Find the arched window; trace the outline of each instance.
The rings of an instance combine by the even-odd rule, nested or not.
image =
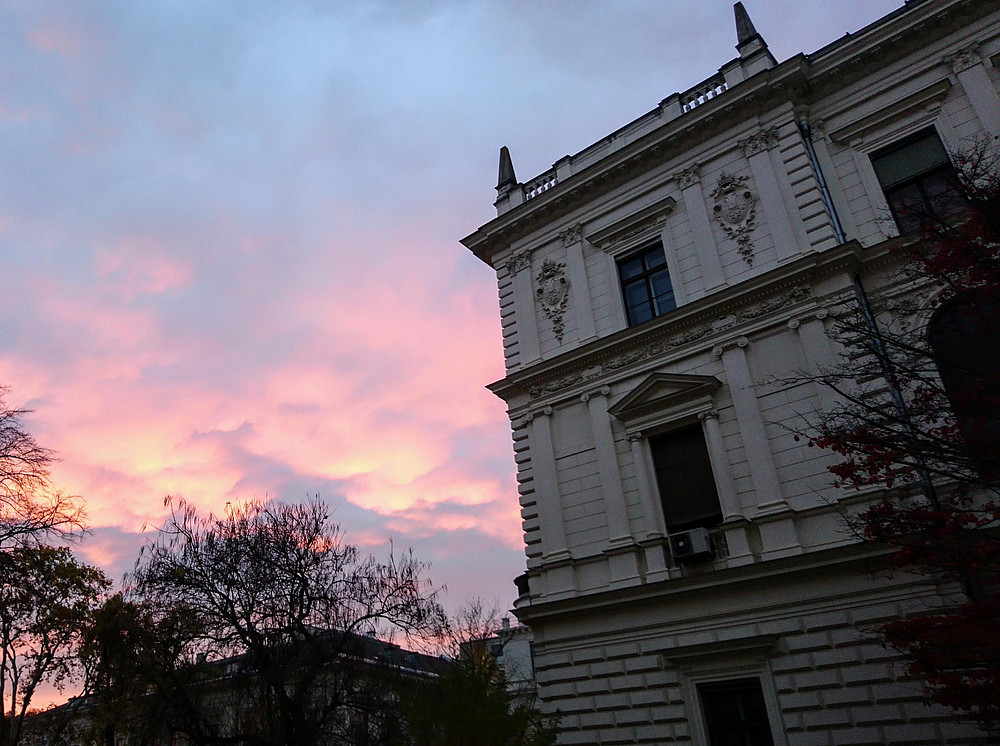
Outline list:
[[[960,297],[943,306],[932,320],[929,329],[929,340],[943,385],[957,418],[959,427],[973,458],[983,477],[993,479],[1000,477],[1000,297],[979,295]]]

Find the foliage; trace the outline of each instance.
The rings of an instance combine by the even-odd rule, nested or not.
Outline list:
[[[474,600],[452,620],[447,631],[452,661],[436,679],[412,682],[402,693],[402,708],[409,742],[417,746],[548,746],[556,743],[556,720],[540,714],[532,695],[519,694],[511,690],[509,678],[497,655],[509,641],[511,632],[497,629],[496,612],[485,612],[480,602]]]
[[[0,554],[0,701],[4,716],[0,724],[0,746],[14,746],[21,741],[24,722],[32,699],[43,682],[62,690],[74,671],[76,647],[80,641],[80,631],[110,584],[100,570],[78,563],[68,549],[43,546],[19,546]]]
[[[824,414],[809,438],[810,444],[835,452],[841,459],[830,468],[839,487],[865,491],[896,490],[852,520],[852,527],[862,538],[897,548],[889,560],[890,569],[906,569],[955,580],[964,592],[964,600],[949,611],[899,620],[884,628],[885,642],[906,654],[912,672],[928,681],[932,697],[989,726],[1000,721],[1000,649],[989,625],[998,608],[996,580],[1000,566],[998,479],[1000,475],[1000,217],[1000,171],[989,147],[979,146],[955,157],[955,187],[967,210],[947,220],[923,214],[920,235],[898,241],[897,255],[907,266],[895,287],[868,298],[860,286],[858,307],[838,321],[835,337],[846,348],[846,364],[820,374],[818,382],[835,391],[842,405]]]
[[[59,492],[52,484],[50,471],[54,458],[53,452],[39,445],[34,438],[24,427],[22,420],[29,410],[9,407],[4,400],[8,390],[0,385],[0,551],[22,544],[33,543],[50,534],[70,532],[80,528],[83,520],[82,509],[77,499]]]
[[[146,546],[127,582],[127,599],[137,606],[129,611],[144,631],[137,638],[140,648],[148,642],[143,668],[163,726],[186,735],[194,743],[204,744],[240,740],[247,743],[306,745],[348,738],[356,724],[349,714],[378,670],[373,639],[426,634],[438,628],[440,613],[434,593],[422,576],[424,567],[408,553],[379,562],[345,543],[341,532],[319,499],[300,504],[257,502],[228,506],[224,516],[200,515],[191,505],[167,498],[171,513],[154,543]],[[106,689],[114,699],[138,672],[108,655]]]

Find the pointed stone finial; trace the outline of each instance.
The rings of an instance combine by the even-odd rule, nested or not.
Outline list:
[[[510,191],[513,187],[517,185],[517,180],[508,147],[504,146],[500,148],[498,181],[496,189],[498,193],[503,194]]]
[[[766,43],[753,24],[742,2],[735,2],[734,9],[738,41],[736,48],[740,56],[740,61],[745,77],[749,77],[765,69],[773,67],[777,64]]]
[[[734,8],[737,36],[737,47],[744,45],[755,37],[759,35],[753,24],[753,23],[744,7],[742,2],[736,2]]]

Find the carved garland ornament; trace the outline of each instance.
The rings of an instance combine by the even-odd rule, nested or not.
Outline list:
[[[800,286],[782,295],[718,319],[708,324],[700,325],[670,337],[664,341],[656,342],[609,359],[568,375],[529,389],[529,398],[533,399],[560,391],[575,385],[664,354],[668,350],[680,347],[710,335],[730,328],[741,322],[751,321],[811,295],[809,286]]]
[[[536,295],[546,316],[552,323],[553,331],[558,341],[562,341],[564,330],[564,314],[568,305],[569,293],[568,281],[565,276],[565,264],[546,259],[537,277],[537,284]]]
[[[713,213],[728,237],[736,241],[740,255],[751,267],[754,259],[754,250],[751,240],[751,233],[756,224],[755,219],[755,209],[756,197],[747,186],[747,177],[724,173],[720,176],[711,196],[714,201]]]

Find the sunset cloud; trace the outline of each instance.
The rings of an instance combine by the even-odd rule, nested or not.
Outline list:
[[[456,605],[469,593],[508,604],[524,564],[516,486],[504,405],[483,387],[503,375],[495,277],[457,241],[491,217],[497,150],[510,144],[520,178],[527,179],[649,109],[670,92],[689,88],[735,55],[731,3],[593,2],[365,2],[128,3],[0,0],[5,65],[0,74],[0,271],[0,382],[11,386],[10,402],[36,409],[27,423],[39,441],[61,453],[54,477],[69,492],[84,496],[93,532],[79,547],[80,555],[120,578],[151,529],[164,519],[164,495],[181,496],[204,509],[220,511],[233,499],[322,496],[355,543],[377,554],[411,545]],[[748,9],[778,58],[819,46],[901,4],[899,0],[815,4],[753,0]]]

